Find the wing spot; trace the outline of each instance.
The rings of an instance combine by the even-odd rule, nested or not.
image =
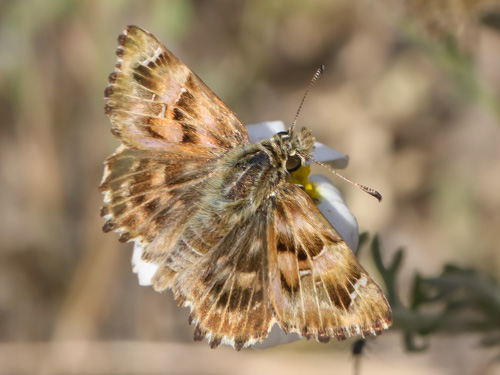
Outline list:
[[[146,198],[145,197],[144,195],[138,195],[133,198],[133,202],[135,205],[139,205],[144,202]]]
[[[108,82],[111,84],[115,83],[115,82],[117,78],[117,74],[116,72],[112,72],[108,77]]]
[[[329,296],[334,305],[339,309],[344,310],[348,310],[351,302],[351,297],[347,290],[341,285],[328,285],[327,289]]]
[[[121,58],[121,56],[122,58],[124,54],[124,50],[122,46],[118,46],[120,47],[117,47],[116,52],[115,52],[117,56]]]
[[[194,341],[201,341],[205,338],[206,334],[206,331],[202,330],[199,325],[197,325],[194,332]]]
[[[166,208],[159,212],[153,219],[154,223],[158,226],[162,226],[167,221],[169,214],[170,208]]]
[[[190,91],[197,91],[198,89],[198,87],[193,78],[193,75],[191,74],[190,73],[186,80],[185,87]]]
[[[144,87],[150,90],[154,91],[156,88],[156,83],[152,75],[151,70],[146,67],[142,65],[137,65],[134,69],[133,77],[136,82],[137,82]]]
[[[264,293],[262,288],[255,292],[254,296],[253,294],[253,299],[254,305],[255,305],[260,302],[263,301]]]
[[[308,252],[311,256],[313,258],[320,254],[323,250],[324,248],[324,244],[322,240],[317,234],[313,234],[313,235],[309,237],[310,238],[305,237],[306,242],[305,245],[308,250]]]
[[[223,288],[225,283],[225,280],[219,280],[213,285],[212,289],[212,293],[216,295],[219,295]]]
[[[238,310],[240,303],[240,298],[242,294],[242,290],[238,288],[232,290],[231,295],[229,299],[229,303],[228,308],[229,311],[234,311]]]
[[[193,95],[188,91],[183,91],[180,96],[176,103],[177,106],[182,109],[188,111],[190,110],[195,102],[195,99]]]
[[[160,202],[160,198],[158,197],[151,200],[144,205],[144,209],[149,213],[152,213],[157,210],[158,207]]]
[[[181,123],[181,127],[183,132],[182,142],[185,143],[189,143],[194,144],[198,142],[199,140],[195,127],[192,125],[184,123]]]
[[[294,249],[289,249],[285,242],[281,241],[279,241],[277,245],[277,251],[280,252],[290,252],[294,253]]]
[[[103,232],[109,232],[117,228],[117,224],[113,222],[107,221],[102,228]]]
[[[119,241],[123,243],[125,243],[129,241],[132,237],[130,233],[129,234],[128,232],[123,234],[119,237]]]
[[[244,289],[241,296],[241,300],[240,304],[241,306],[245,306],[249,304],[252,294],[252,290],[250,289]]]
[[[299,261],[304,261],[308,259],[308,255],[307,254],[302,247],[299,249],[297,257]]]
[[[165,139],[162,135],[158,133],[150,127],[148,126],[146,129],[149,135],[154,138],[157,139]]]
[[[237,339],[235,342],[235,348],[238,352],[239,351],[244,347],[245,343],[246,342],[242,339]]]
[[[224,292],[220,294],[218,299],[217,300],[216,305],[219,307],[225,307],[228,301],[230,296],[228,291],[224,291]]]
[[[294,295],[294,289],[298,289],[297,287],[295,288],[290,284],[289,283],[286,278],[282,272],[280,272],[280,277],[281,285],[284,291],[291,297]]]
[[[262,267],[263,257],[261,251],[254,251],[247,254],[239,259],[235,269],[236,271],[246,273],[254,273],[258,271]]]
[[[107,86],[104,92],[105,99],[106,98],[110,98],[113,93],[113,86],[109,85],[111,86]]]
[[[120,34],[118,38],[118,42],[120,45],[124,45],[128,36],[127,32],[123,32],[125,33]]]
[[[168,56],[165,55],[167,54],[160,49],[162,48],[157,48],[155,51],[153,56],[144,60],[142,63],[151,69],[155,69],[155,68],[160,66],[165,65],[168,60]]]
[[[177,121],[182,121],[186,119],[186,117],[182,111],[178,108],[174,108],[173,112],[174,118]]]

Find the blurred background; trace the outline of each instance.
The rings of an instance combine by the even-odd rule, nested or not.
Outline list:
[[[305,340],[260,351],[250,349],[238,353],[226,346],[212,351],[205,342],[193,344],[187,309],[177,307],[170,293],[158,294],[148,287],[140,287],[130,267],[131,244],[119,244],[117,234],[103,234],[99,209],[103,198],[97,188],[103,171],[102,163],[118,145],[103,110],[103,92],[115,63],[116,39],[128,23],[148,29],[206,82],[245,124],[278,119],[290,124],[315,68],[324,63],[327,70],[311,92],[299,118],[299,126],[310,127],[318,140],[350,156],[350,165],[341,173],[382,192],[382,203],[332,176],[358,220],[361,230],[379,234],[383,258],[390,260],[398,247],[404,247],[404,258],[398,280],[401,302],[407,302],[415,272],[427,277],[436,276],[447,262],[473,268],[486,278],[498,281],[500,265],[500,2],[483,0],[383,0],[376,2],[366,0],[142,1],[121,0],[105,1],[0,1],[0,374],[270,374],[278,371],[293,374],[353,373],[355,365],[350,342],[325,345]],[[484,348],[475,333],[438,334],[427,338],[428,350],[407,354],[397,327],[374,340],[369,340],[361,357],[361,374],[500,374],[498,347]],[[361,262],[380,280],[368,251],[362,253]]]

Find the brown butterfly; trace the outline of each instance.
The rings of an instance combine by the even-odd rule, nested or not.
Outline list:
[[[135,26],[129,26],[118,39],[116,70],[109,76],[109,85],[105,91],[106,111],[111,120],[113,133],[123,144],[107,159],[100,189],[105,195],[102,211],[105,220],[104,231],[117,231],[122,242],[135,241],[143,249],[142,261],[160,265],[151,281],[156,291],[171,288],[179,304],[191,308],[190,323],[196,324],[194,340],[208,338],[211,348],[228,343],[238,350],[265,339],[275,322],[286,332],[295,332],[327,343],[332,337],[342,340],[354,335],[376,335],[391,325],[391,310],[381,290],[359,263],[340,235],[324,217],[304,190],[286,180],[290,172],[311,157],[314,140],[309,129],[283,131],[268,139],[250,143],[245,129],[233,112],[192,72],[151,34]]]

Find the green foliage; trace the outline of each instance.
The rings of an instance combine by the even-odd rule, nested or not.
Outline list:
[[[398,296],[398,277],[402,269],[403,249],[397,250],[389,264],[385,264],[382,258],[378,237],[375,236],[371,243],[371,253],[375,264],[384,282],[387,297],[393,311],[393,328],[402,332],[406,349],[410,351],[420,351],[428,348],[427,343],[417,344],[417,339],[439,334],[457,334],[476,333],[481,335],[480,345],[500,347],[500,286],[498,281],[472,268],[464,268],[454,264],[445,265],[441,274],[433,277],[424,277],[418,271],[414,276],[407,307],[402,303]],[[364,234],[362,243],[366,243],[367,238]]]

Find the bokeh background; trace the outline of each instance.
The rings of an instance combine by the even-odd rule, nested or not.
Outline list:
[[[278,119],[290,124],[310,78],[320,63],[327,69],[310,94],[298,123],[312,129],[318,140],[351,156],[345,175],[379,190],[384,196],[382,203],[333,177],[359,221],[360,229],[380,236],[384,258],[389,259],[399,246],[405,247],[404,271],[399,276],[401,299],[405,301],[413,274],[436,275],[447,262],[474,268],[498,281],[500,265],[500,2],[483,0],[369,0],[139,1],[124,0],[102,1],[16,1],[0,0],[0,374],[275,374],[353,373],[352,342],[323,345],[305,340],[261,351],[248,350],[238,353],[226,346],[212,351],[205,342],[193,343],[186,310],[176,306],[170,293],[160,294],[139,285],[130,268],[131,244],[119,244],[116,234],[102,234],[99,210],[102,198],[97,189],[104,159],[119,145],[103,112],[103,91],[115,62],[116,39],[127,24],[136,24],[152,32],[211,87],[246,124]],[[474,334],[436,335],[428,339],[429,348],[422,353],[405,353],[400,332],[395,329],[368,343],[361,360],[361,374],[500,374],[498,348],[482,348]],[[360,259],[367,268],[373,270],[368,251]]]

